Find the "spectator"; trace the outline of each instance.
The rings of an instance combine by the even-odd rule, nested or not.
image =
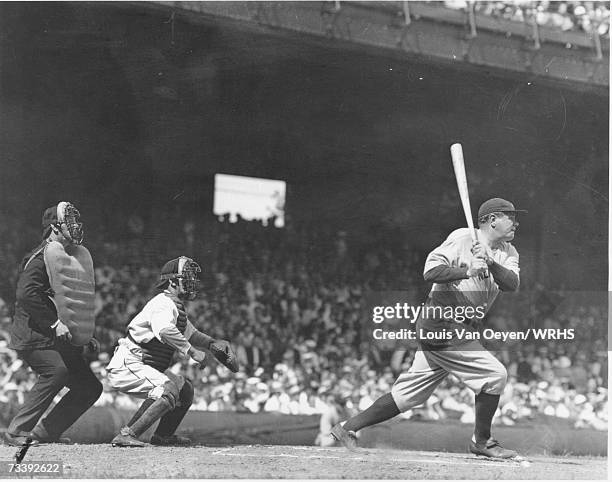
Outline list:
[[[411,362],[416,347],[407,342],[373,343],[364,299],[369,290],[399,289],[417,294],[427,288],[418,275],[423,260],[391,228],[379,227],[374,235],[363,236],[316,227],[281,230],[242,220],[234,224],[205,219],[210,245],[210,264],[203,269],[209,275],[203,296],[189,305],[189,316],[196,326],[214,336],[232,340],[245,371],[236,378],[224,367],[213,362],[199,372],[191,366],[179,366],[194,382],[194,409],[313,414],[329,410],[331,387],[341,387],[346,410],[362,409],[391,388],[395,371],[403,371]],[[558,297],[544,292],[535,307],[525,300],[525,313],[546,309],[545,317],[520,315],[514,299],[505,306],[503,297],[487,322],[501,329],[524,329],[534,325],[555,328],[579,326],[591,336],[565,343],[552,340],[524,343],[516,348],[502,343],[500,355],[512,376],[497,416],[501,423],[517,424],[547,412],[569,419],[576,427],[607,428],[607,395],[606,306],[588,306],[561,292]],[[104,367],[118,338],[125,335],[125,327],[147,298],[157,275],[156,264],[186,240],[174,238],[165,245],[156,237],[139,239],[140,248],[130,251],[130,239],[91,237],[87,242],[96,253],[96,337],[103,346],[95,373],[104,380]],[[455,380],[448,380],[442,384],[427,405],[404,415],[415,418],[472,420],[473,401]],[[0,323],[0,373],[7,375],[0,387],[0,407],[8,414],[34,381],[27,368],[15,363],[14,352],[2,347],[2,327]],[[0,268],[15,281],[19,243],[9,231],[0,231]],[[135,410],[133,401],[106,388],[98,403]],[[203,229],[199,221],[183,231],[187,218],[174,220],[184,236]],[[563,304],[543,304],[543,300],[564,300]],[[10,308],[13,302],[9,291],[4,298]],[[329,263],[341,254],[345,262]],[[193,249],[200,249],[195,236]],[[530,290],[526,279],[523,289]]]

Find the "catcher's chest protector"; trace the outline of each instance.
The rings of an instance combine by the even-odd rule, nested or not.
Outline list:
[[[163,343],[154,337],[151,341],[144,343],[140,343],[143,353],[143,363],[152,367],[161,372],[163,372],[169,368],[175,351],[173,347]],[[187,322],[187,317],[184,306],[180,300],[172,296],[167,295],[172,299],[178,310],[178,314],[176,326],[179,331],[184,334]]]
[[[53,299],[58,313],[58,317],[68,328],[72,336],[71,343],[78,346],[86,345],[94,335],[95,321],[95,281],[92,257],[87,249],[81,245],[70,246],[67,252],[62,244],[56,241],[51,241],[44,247],[44,260],[51,287],[53,291]]]

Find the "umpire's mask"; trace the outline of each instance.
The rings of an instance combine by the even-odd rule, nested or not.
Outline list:
[[[84,235],[83,225],[80,219],[81,219],[80,213],[76,207],[69,202],[60,202],[57,206],[57,223],[63,235],[74,244],[78,245],[82,244]]]

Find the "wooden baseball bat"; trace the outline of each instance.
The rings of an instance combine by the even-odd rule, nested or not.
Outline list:
[[[460,197],[466,219],[471,235],[473,242],[477,241],[477,236],[473,221],[467,183],[464,160],[462,145],[459,143],[455,143],[450,148],[452,161]]]

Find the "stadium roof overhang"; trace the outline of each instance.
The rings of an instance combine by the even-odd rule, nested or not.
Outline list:
[[[416,58],[442,64],[449,64],[458,69],[485,69],[489,71],[499,71],[500,75],[534,78],[569,88],[594,90],[607,93],[609,86],[609,45],[583,32],[563,32],[522,23],[476,15],[471,18],[463,12],[445,8],[438,2],[183,2],[162,1],[142,3],[153,8],[163,8],[194,21],[226,19],[238,28],[253,29],[262,33],[281,35],[289,33],[300,34],[300,41],[331,47],[359,50],[408,59]],[[279,49],[278,44],[270,49]]]

